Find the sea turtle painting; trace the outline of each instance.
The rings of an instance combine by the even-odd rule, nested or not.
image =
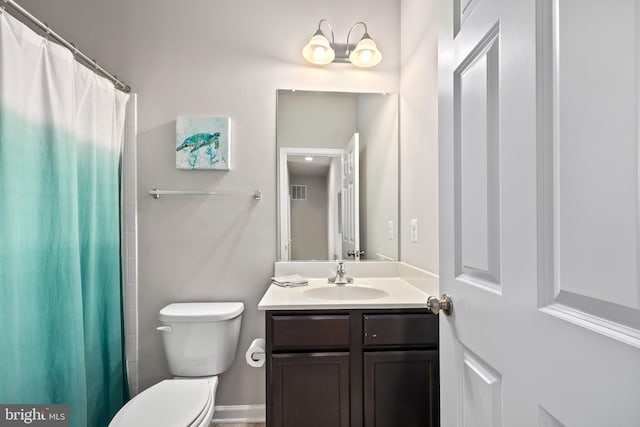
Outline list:
[[[206,117],[178,116],[176,123],[176,167],[182,169],[212,169],[229,170],[229,128],[230,122],[228,117]]]
[[[199,133],[192,135],[185,139],[181,145],[177,147],[176,151],[180,151],[186,148],[194,147],[188,152],[193,153],[203,147],[206,147],[215,144],[214,146],[216,150],[219,148],[220,142],[219,140],[220,136],[220,132],[214,132],[213,134],[207,133]]]

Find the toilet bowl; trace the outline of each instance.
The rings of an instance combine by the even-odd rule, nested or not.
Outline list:
[[[162,325],[157,328],[161,333],[169,368],[175,379],[164,380],[142,392],[129,401],[116,415],[112,420],[108,427],[203,427],[209,425],[213,417],[215,405],[215,396],[218,383],[218,375],[229,369],[235,357],[239,336],[241,316],[245,306],[240,302],[231,303],[174,303],[163,308],[158,315]]]

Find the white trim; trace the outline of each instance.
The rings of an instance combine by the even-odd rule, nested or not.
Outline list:
[[[130,396],[134,398],[139,392],[139,343],[140,339],[139,328],[139,263],[137,184],[137,166],[136,158],[137,136],[137,94],[131,93],[125,108],[125,122],[121,152],[121,239],[122,287],[124,310],[124,343],[128,384]]]
[[[279,219],[277,226],[279,261],[289,261],[290,255],[288,252],[288,242],[285,242],[289,237],[284,236],[285,230],[289,230],[288,206],[289,194],[288,179],[287,185],[283,185],[284,177],[288,176],[288,172],[287,159],[289,155],[304,156],[315,156],[338,157],[342,158],[343,150],[336,148],[316,148],[294,147],[280,147],[279,152],[279,159],[277,183],[278,187],[278,207]]]
[[[611,338],[640,349],[640,332],[636,329],[605,319],[593,315],[559,303],[555,303],[539,309],[542,312]]]
[[[277,180],[278,190],[278,203],[279,221],[277,224],[277,232],[279,247],[279,255],[278,259],[289,261],[290,258],[288,252],[289,244],[288,240],[290,239],[289,232],[290,232],[289,225],[289,183],[287,159],[287,155],[286,151],[280,150],[279,157],[279,171]]]
[[[264,423],[266,420],[266,404],[251,404],[249,405],[223,405],[215,407],[212,423],[222,424],[233,423]]]

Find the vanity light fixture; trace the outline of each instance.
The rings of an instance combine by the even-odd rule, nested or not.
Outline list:
[[[309,62],[318,65],[325,65],[332,62],[335,57],[335,52],[333,47],[334,43],[334,36],[332,28],[326,19],[321,19],[318,25],[318,29],[317,30],[307,44],[303,49],[303,57]],[[331,43],[329,41],[320,28],[323,22],[328,26],[331,34]]]
[[[303,49],[303,56],[308,62],[318,65],[324,65],[334,62],[349,62],[354,65],[360,67],[371,67],[376,65],[381,62],[382,55],[368,33],[367,27],[365,23],[360,21],[353,25],[348,32],[347,39],[345,44],[336,44],[333,31],[331,26],[326,19],[320,19],[317,30]],[[364,28],[364,34],[356,45],[349,43],[349,39],[354,28],[361,24]],[[323,22],[328,26],[331,36],[331,42],[321,30],[321,26]]]

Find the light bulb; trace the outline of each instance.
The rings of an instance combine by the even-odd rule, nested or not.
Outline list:
[[[369,63],[371,61],[372,57],[373,56],[371,51],[369,50],[364,50],[360,53],[359,57],[361,62],[365,63]]]
[[[382,56],[374,41],[369,38],[367,34],[356,46],[349,56],[349,59],[352,64],[361,67],[369,67],[377,65],[382,60]]]
[[[303,50],[303,56],[308,62],[319,65],[323,65],[332,62],[335,57],[335,52],[327,39],[321,34],[315,34],[310,40]]]
[[[313,55],[316,60],[321,60],[324,58],[325,54],[325,50],[324,48],[320,46],[316,46],[313,51]]]

